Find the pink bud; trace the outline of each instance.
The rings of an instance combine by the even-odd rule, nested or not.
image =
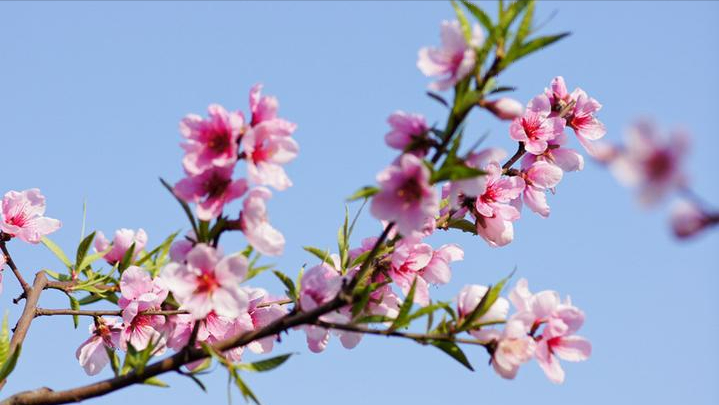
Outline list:
[[[504,97],[499,99],[485,103],[484,107],[502,120],[512,120],[523,115],[523,107],[521,103],[511,98]]]
[[[691,237],[697,234],[712,223],[710,216],[694,203],[687,200],[680,200],[674,207],[671,216],[671,223],[675,236],[682,239]]]

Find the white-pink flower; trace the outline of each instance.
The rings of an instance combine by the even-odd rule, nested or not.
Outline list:
[[[436,191],[429,183],[430,177],[429,171],[418,157],[410,154],[403,154],[398,162],[378,174],[377,179],[381,190],[372,199],[371,211],[372,215],[381,220],[395,222],[399,232],[406,236],[423,229],[428,219],[435,217],[440,209]]]
[[[476,52],[474,48],[480,46],[484,39],[483,33],[478,25],[474,25],[470,42],[466,40],[458,21],[444,21],[441,25],[441,48],[427,47],[420,49],[418,56],[417,66],[425,76],[445,76],[439,80],[430,84],[431,89],[440,91],[450,88],[470,74],[475,69],[476,59]]]
[[[2,221],[0,221],[0,229],[4,233],[10,236],[19,238],[25,242],[35,244],[39,243],[42,237],[56,231],[62,226],[59,220],[43,216],[46,208],[45,198],[37,187],[19,192],[14,190],[6,193],[2,201]]]
[[[536,344],[533,338],[529,336],[527,327],[524,321],[514,316],[507,321],[502,331],[494,329],[485,330],[484,337],[490,341],[493,341],[491,362],[494,369],[500,376],[506,379],[512,379],[516,377],[520,366],[530,360],[535,352]]]
[[[225,205],[242,196],[247,190],[247,181],[243,179],[232,180],[233,168],[213,167],[197,175],[191,175],[179,181],[174,187],[174,191],[178,197],[185,201],[197,204],[196,212],[199,219],[205,221],[209,221],[221,215]]]
[[[252,112],[252,120],[248,129],[241,139],[244,157],[247,161],[248,179],[256,184],[271,186],[278,190],[283,190],[293,185],[282,166],[295,158],[299,150],[298,144],[290,137],[297,125],[277,117],[277,101],[275,97],[260,96],[262,86],[258,84],[251,89],[250,96],[250,105]]]
[[[129,266],[122,274],[120,281],[120,289],[121,295],[118,301],[118,306],[123,310],[122,315],[123,319],[126,323],[130,323],[140,312],[152,309],[159,309],[168,295],[168,291],[161,278],[152,279],[149,273],[143,268],[136,266]]]
[[[250,298],[248,312],[251,318],[252,324],[255,330],[265,327],[271,323],[284,316],[288,313],[287,307],[276,303],[268,304],[277,300],[270,297],[266,291],[262,289],[252,289],[247,292]],[[278,334],[251,342],[246,346],[252,351],[259,354],[272,352],[274,341],[278,338]],[[262,306],[258,305],[266,304]]]
[[[141,251],[145,248],[148,238],[146,232],[141,228],[136,231],[130,229],[122,228],[115,232],[114,238],[111,243],[100,230],[97,232],[94,242],[95,251],[101,252],[110,249],[110,251],[103,257],[108,263],[113,264],[121,261],[128,250],[134,243],[134,247],[132,260],[134,260]]]
[[[562,169],[555,165],[544,161],[536,161],[521,173],[526,185],[523,191],[523,201],[532,211],[543,217],[549,216],[550,208],[547,202],[546,191],[554,189],[562,179],[563,175]]]
[[[424,116],[417,114],[407,113],[403,111],[395,111],[387,120],[392,130],[385,135],[385,142],[392,148],[404,151],[412,144],[420,142],[426,135],[428,128]],[[419,148],[415,151],[420,157],[425,155],[426,149]]]
[[[548,98],[542,94],[534,98],[528,105],[524,115],[518,118],[514,119],[510,125],[510,137],[516,141],[523,142],[525,150],[532,154],[538,155],[545,152],[549,144],[549,142],[558,136],[563,132],[565,125],[565,120],[559,117],[552,116],[551,104]]]
[[[272,195],[271,191],[264,187],[258,187],[251,190],[243,202],[243,209],[240,215],[240,228],[252,246],[258,251],[263,254],[271,256],[278,256],[282,254],[285,244],[285,238],[279,231],[270,225],[267,212],[266,202]]]
[[[488,286],[478,285],[466,285],[459,293],[457,297],[457,314],[460,320],[466,319],[476,308],[489,290]],[[484,315],[475,320],[474,323],[482,323],[499,322],[504,321],[507,317],[509,309],[509,301],[503,297],[499,297]],[[480,332],[478,331],[470,330],[470,333]],[[482,337],[477,338],[482,339]]]
[[[206,119],[194,114],[187,115],[180,123],[180,132],[188,141],[180,145],[187,151],[182,163],[188,173],[197,175],[204,171],[213,167],[232,167],[238,159],[238,140],[244,126],[244,118],[241,112],[229,112],[222,106],[215,104],[208,106],[208,118]]]
[[[89,330],[91,336],[76,349],[76,357],[87,374],[91,376],[98,374],[110,361],[107,350],[113,350],[119,347],[120,332],[121,328],[119,321],[115,318],[97,317],[96,322],[90,325]]]
[[[247,259],[243,255],[239,254],[223,257],[216,249],[204,244],[198,244],[187,254],[186,263],[170,263],[162,270],[161,277],[167,286],[183,309],[187,309],[192,315],[194,319],[202,319],[213,310],[218,315],[233,318],[238,317],[242,312],[246,312],[248,301],[247,295],[240,286],[246,274],[248,267]]]
[[[521,163],[522,169],[529,168],[536,161],[545,161],[553,164],[565,171],[579,171],[584,169],[584,157],[579,153],[572,149],[563,147],[567,141],[567,135],[563,132],[549,142],[548,140],[548,147],[543,153],[538,155],[530,154],[525,154],[522,159]],[[600,148],[594,144],[595,153]]]
[[[513,239],[514,234],[512,222],[520,218],[520,211],[513,205],[524,189],[525,185],[524,180],[518,176],[502,176],[502,169],[497,162],[492,162],[483,169],[487,172],[487,184],[485,192],[476,199],[474,210],[477,224],[477,232],[491,247],[497,247],[509,244]]]
[[[663,139],[657,127],[652,123],[645,121],[636,124],[627,131],[624,149],[610,162],[610,167],[618,180],[626,185],[639,187],[639,200],[642,204],[649,205],[655,203],[670,192],[685,185],[686,179],[681,167],[688,148],[688,136],[682,132],[673,132],[667,140]]]
[[[128,345],[132,345],[136,350],[145,350],[151,343],[153,346],[153,355],[162,355],[166,349],[167,337],[165,330],[166,318],[161,315],[137,315],[129,322],[124,322],[120,337],[120,346],[124,351],[128,351]]]
[[[333,299],[339,292],[342,286],[342,282],[343,278],[337,270],[326,263],[313,267],[303,274],[301,282],[300,297],[299,301],[302,308],[306,311],[311,310]]]

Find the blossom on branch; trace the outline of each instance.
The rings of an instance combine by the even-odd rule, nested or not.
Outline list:
[[[19,192],[14,190],[6,193],[2,201],[2,217],[0,221],[0,230],[7,235],[18,238],[28,243],[36,244],[40,242],[41,238],[58,230],[62,226],[59,220],[43,216],[46,208],[45,198],[37,187]]]
[[[468,42],[463,33],[458,21],[445,21],[441,25],[441,48],[427,47],[420,49],[418,56],[417,66],[425,76],[444,76],[444,78],[430,84],[430,89],[440,91],[448,89],[466,77],[474,70],[476,62],[476,52],[474,48],[480,46],[484,40],[484,35],[478,24],[473,26],[471,40]]]

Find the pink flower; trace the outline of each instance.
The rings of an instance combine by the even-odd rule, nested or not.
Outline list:
[[[180,123],[180,132],[189,141],[180,145],[185,149],[186,154],[183,160],[183,166],[188,173],[197,175],[204,171],[213,167],[233,167],[238,158],[238,139],[243,129],[244,118],[241,112],[228,112],[220,105],[213,104],[208,107],[208,119],[192,114],[186,116]]]
[[[528,330],[524,321],[513,316],[505,325],[504,329],[501,332],[495,329],[488,330],[486,336],[490,341],[494,341],[494,346],[492,350],[492,357],[491,362],[494,369],[500,376],[506,379],[512,379],[516,377],[519,367],[524,363],[530,360],[535,352],[536,344],[532,337],[528,335]]]
[[[525,150],[532,154],[538,155],[544,153],[548,146],[548,142],[560,135],[564,131],[565,122],[562,118],[550,116],[552,111],[549,99],[544,95],[539,95],[530,102],[523,116],[515,119],[510,125],[510,137],[515,140],[524,143]]]
[[[232,180],[232,176],[233,168],[226,168],[214,167],[203,172],[197,175],[191,175],[181,180],[175,185],[174,190],[178,197],[188,202],[197,203],[197,215],[200,220],[209,221],[221,215],[224,205],[242,196],[247,190],[247,183],[245,179]]]
[[[656,126],[648,122],[641,122],[631,128],[626,134],[625,148],[611,162],[610,167],[618,179],[627,186],[639,186],[639,199],[642,204],[649,205],[656,202],[672,191],[686,184],[686,179],[681,169],[681,164],[686,154],[688,147],[688,139],[685,133],[679,132],[672,133],[668,140],[663,140],[660,135]]]
[[[427,267],[432,259],[433,255],[433,251],[431,246],[425,243],[416,243],[402,240],[396,245],[391,257],[391,265],[388,273],[393,281],[402,291],[406,296],[409,292],[413,283],[416,283],[414,297],[414,302],[420,305],[428,305],[429,301],[429,283],[421,276],[421,271]]]
[[[417,114],[412,114],[401,111],[396,111],[387,119],[392,129],[385,136],[385,141],[390,147],[404,151],[415,143],[420,143],[426,136],[428,129],[424,116]],[[421,158],[426,152],[426,145],[416,151]],[[414,145],[418,147],[423,145]]]
[[[189,240],[185,239],[181,239],[172,243],[169,253],[171,261],[176,262],[184,262],[188,253],[192,248],[194,243]]]
[[[567,141],[567,135],[562,133],[548,143],[548,147],[543,153],[538,155],[530,154],[525,154],[522,159],[521,163],[522,169],[530,168],[535,161],[545,161],[553,164],[565,171],[579,171],[584,169],[584,157],[575,150],[563,147]],[[597,144],[593,144],[596,152],[599,149]]]
[[[494,162],[485,167],[487,182],[486,191],[475,200],[475,212],[477,223],[477,232],[492,248],[506,245],[513,240],[513,227],[512,222],[520,218],[520,211],[512,205],[522,192],[525,186],[523,179],[518,176],[502,176],[502,170],[498,163]]]
[[[390,166],[376,176],[381,189],[373,198],[371,208],[372,215],[379,219],[395,222],[399,232],[404,235],[409,235],[416,231],[421,231],[427,220],[436,216],[439,210],[439,206],[436,191],[429,183],[430,173],[419,158],[410,154],[404,154],[395,165]]]
[[[496,100],[484,102],[482,106],[494,114],[498,118],[504,120],[513,120],[521,117],[524,113],[524,108],[522,104],[516,100],[507,97],[503,97]]]
[[[460,320],[462,320],[469,316],[477,307],[489,289],[487,286],[479,285],[466,285],[459,293],[457,297],[457,313]],[[509,309],[509,301],[505,298],[499,297],[484,315],[475,320],[475,323],[481,323],[500,322],[506,320]],[[474,330],[469,333],[474,333]],[[482,337],[477,338],[482,339]]]
[[[432,257],[426,267],[421,272],[421,277],[429,283],[434,284],[445,284],[449,282],[451,277],[451,270],[449,266],[450,262],[464,260],[464,252],[457,244],[444,244],[439,249],[432,251]]]
[[[128,351],[128,344],[138,350],[144,350],[151,344],[154,346],[153,355],[158,355],[163,354],[166,348],[167,338],[165,331],[166,318],[161,315],[137,315],[129,322],[124,322],[120,337],[120,345],[123,350]]]
[[[675,235],[679,238],[689,238],[696,235],[709,226],[713,224],[719,223],[719,217],[713,217],[707,213],[695,203],[685,199],[682,199],[673,206],[671,217],[671,224]]]
[[[120,281],[120,286],[121,296],[117,302],[122,311],[123,320],[127,323],[131,322],[139,312],[151,309],[159,309],[168,295],[168,291],[165,287],[162,279],[158,278],[153,280],[148,272],[142,268],[137,266],[129,266],[122,274]]]
[[[311,310],[333,299],[339,292],[342,287],[342,282],[343,278],[337,270],[325,263],[323,263],[310,269],[304,273],[301,281],[300,296],[300,304],[303,310],[307,311]]]
[[[266,202],[272,195],[271,191],[264,187],[258,187],[251,190],[243,202],[243,209],[240,215],[240,226],[247,239],[256,250],[263,254],[273,256],[277,256],[281,255],[284,249],[285,241],[284,237],[280,232],[270,225],[267,212]]]
[[[101,252],[111,248],[112,249],[103,257],[108,263],[113,264],[120,262],[133,243],[135,243],[132,260],[134,260],[141,251],[145,248],[147,241],[147,233],[141,228],[136,232],[130,229],[123,228],[116,231],[112,244],[101,231],[97,232],[94,242],[95,250]]]
[[[525,204],[534,212],[544,217],[549,216],[550,211],[545,192],[547,190],[553,190],[561,180],[563,176],[563,171],[556,165],[543,161],[536,161],[530,167],[523,171],[522,176],[526,185],[523,192],[523,199]]]
[[[277,117],[276,112],[278,103],[274,97],[260,96],[261,85],[255,85],[251,91],[250,96],[250,104],[252,112],[251,126],[246,134],[241,139],[244,155],[248,165],[248,178],[253,182],[260,185],[269,185],[278,190],[284,190],[292,185],[282,166],[295,158],[299,150],[299,146],[290,136],[296,128],[295,124],[286,121]]]
[[[91,337],[81,344],[76,351],[76,357],[87,374],[91,376],[98,374],[110,361],[108,354],[106,349],[114,350],[119,346],[120,332],[120,324],[116,318],[108,318],[100,317],[96,319],[97,324],[91,324],[89,330]]]
[[[474,25],[472,35],[471,43],[468,43],[463,34],[458,21],[443,21],[441,25],[441,34],[442,48],[425,47],[419,50],[417,66],[425,76],[445,76],[444,78],[430,84],[431,89],[439,91],[448,89],[463,79],[473,71],[476,61],[476,55],[474,47],[478,47],[484,41],[483,34],[478,25]]]
[[[450,208],[457,210],[463,207],[461,199],[466,198],[474,198],[480,196],[486,192],[488,179],[489,178],[484,175],[462,180],[451,181],[447,193]],[[481,169],[491,162],[496,162],[502,159],[506,156],[506,152],[501,149],[495,148],[489,148],[477,153],[470,153],[465,160],[465,164],[470,167],[477,169]]]
[[[593,156],[596,152],[595,147],[590,141],[595,141],[600,139],[607,133],[604,125],[593,115],[601,109],[602,105],[596,100],[590,97],[582,89],[577,88],[569,95],[563,77],[559,76],[553,79],[549,89],[545,89],[545,94],[551,102],[553,114],[558,114],[563,111],[566,111],[563,116],[566,120],[566,125],[574,129],[576,135],[581,145]],[[575,103],[572,107],[568,107],[571,103]]]
[[[247,259],[240,254],[222,257],[217,250],[204,244],[198,244],[187,254],[187,264],[173,263],[166,265],[161,274],[163,280],[183,309],[187,309],[192,315],[194,319],[202,319],[209,313],[214,310],[217,315],[235,318],[248,308],[248,295],[241,289],[239,284],[243,281],[248,267]]]
[[[19,238],[25,242],[35,244],[39,243],[42,237],[58,230],[61,226],[61,221],[43,216],[45,212],[45,198],[37,188],[21,191],[23,192],[10,191],[5,194],[2,203],[2,221],[0,221],[0,230],[10,236]]]
[[[254,330],[260,329],[266,326],[289,313],[286,306],[276,304],[266,305],[259,308],[258,304],[266,304],[275,300],[270,298],[266,291],[259,289],[253,289],[247,293],[250,297],[248,312],[250,316]],[[246,346],[252,351],[259,354],[272,352],[274,342],[280,335],[273,335],[251,342]]]

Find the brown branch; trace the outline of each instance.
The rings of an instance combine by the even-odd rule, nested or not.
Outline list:
[[[9,353],[13,353],[24,340],[29,329],[30,325],[34,318],[38,300],[48,281],[45,273],[41,271],[37,273],[32,287],[27,290],[25,304],[23,311],[14,330],[11,340],[10,339]],[[0,381],[0,390],[4,385],[6,380]]]
[[[319,320],[313,323],[324,328],[342,330],[366,334],[410,339],[422,344],[427,344],[431,341],[443,341],[466,344],[485,346],[489,343],[480,340],[457,338],[452,335],[426,334],[403,332],[388,330],[372,329],[356,325],[332,323]]]
[[[0,233],[0,248],[6,259],[8,265],[11,269],[15,276],[18,280],[24,293],[18,298],[13,302],[17,303],[21,299],[26,297],[31,287],[24,279],[18,268],[12,258],[7,248],[6,243],[4,239],[6,234]]]
[[[519,142],[517,151],[515,153],[502,167],[504,173],[508,172],[515,163],[526,153],[523,142]]]

